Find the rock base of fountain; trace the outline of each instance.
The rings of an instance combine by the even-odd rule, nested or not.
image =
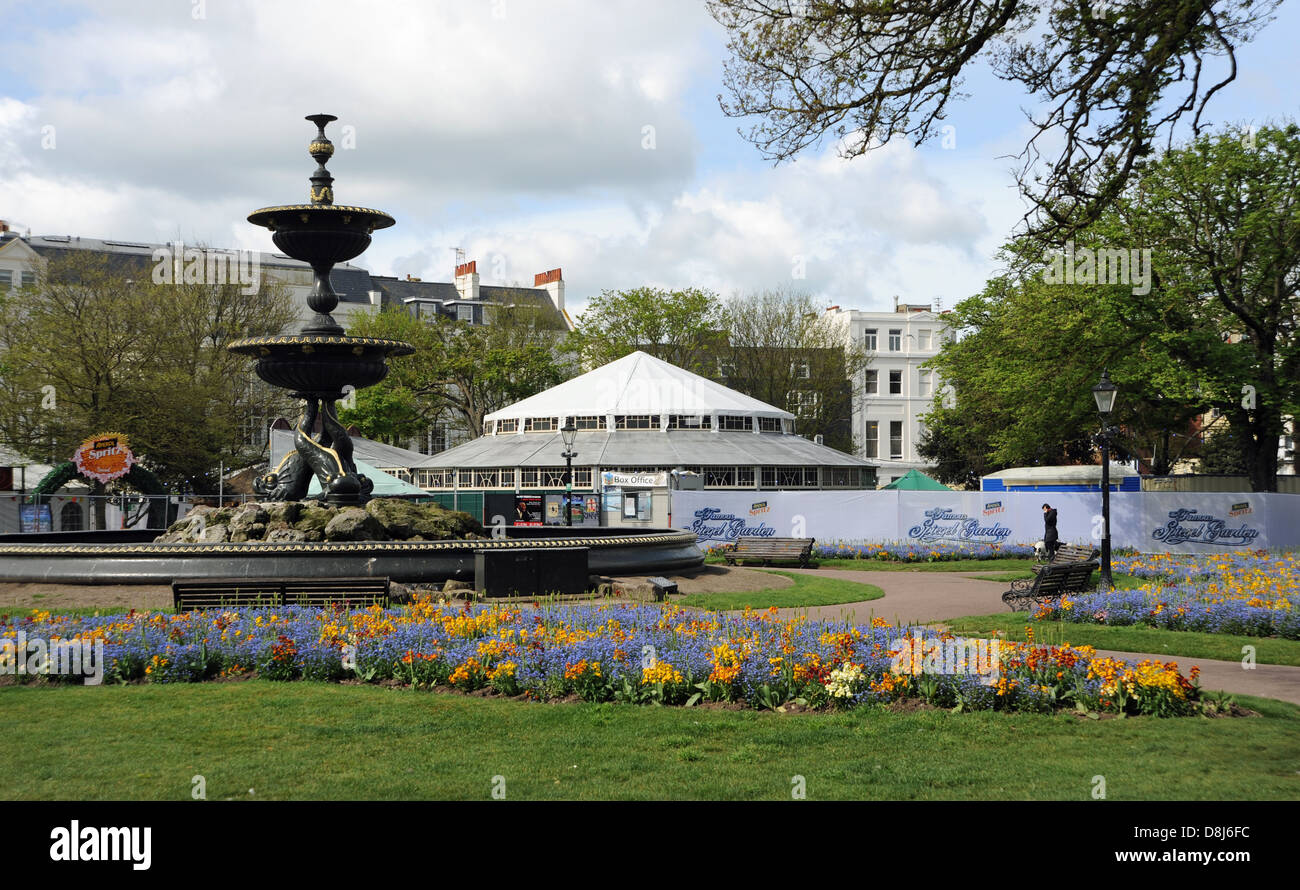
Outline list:
[[[204,544],[265,542],[269,543],[322,542],[473,540],[484,536],[481,524],[468,513],[448,510],[436,504],[418,504],[395,498],[371,499],[364,507],[334,505],[318,501],[254,502],[228,508],[196,507],[155,540],[160,544]]]

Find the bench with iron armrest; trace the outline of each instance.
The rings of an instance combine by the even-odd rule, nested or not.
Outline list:
[[[736,565],[737,561],[746,562],[760,562],[764,565],[769,565],[772,561],[797,562],[804,567],[808,567],[815,538],[754,538],[741,540],[724,551],[724,559],[728,565]]]
[[[1099,551],[1091,545],[1078,545],[1071,544],[1060,546],[1048,561],[1034,564],[1031,569],[1036,573],[1048,565],[1075,564],[1094,560],[1099,556]]]
[[[265,579],[247,578],[176,580],[172,582],[173,603],[177,612],[225,608],[278,607],[297,605],[321,607],[338,604],[348,607],[362,607],[377,604],[385,607],[389,605],[390,582],[388,577],[354,577],[350,578],[305,578]]]
[[[1012,611],[1026,611],[1033,605],[1041,605],[1058,600],[1064,595],[1085,592],[1092,574],[1099,566],[1092,560],[1084,562],[1044,564],[1033,578],[1011,581],[1011,589],[1002,594],[1002,599]]]

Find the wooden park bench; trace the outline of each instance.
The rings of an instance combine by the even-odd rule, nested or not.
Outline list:
[[[1092,574],[1098,567],[1097,562],[1089,560],[1084,562],[1054,563],[1043,564],[1033,578],[1011,581],[1011,589],[1002,594],[1002,600],[1014,611],[1028,610],[1031,605],[1041,605],[1054,601],[1067,594],[1085,592]]]
[[[768,566],[772,561],[798,562],[800,566],[808,567],[815,538],[748,538],[739,541],[725,550],[723,554],[725,561],[728,565],[736,565],[737,561],[744,562],[756,561]]]
[[[1100,552],[1091,545],[1082,545],[1068,544],[1060,546],[1050,559],[1033,565],[1032,570],[1036,573],[1040,571],[1046,566],[1051,565],[1072,564],[1081,563],[1096,559]]]
[[[390,583],[388,577],[350,577],[352,578],[215,579],[177,580],[172,582],[173,603],[177,612],[226,608],[279,607],[292,605],[361,607],[377,604],[385,607],[389,605]]]

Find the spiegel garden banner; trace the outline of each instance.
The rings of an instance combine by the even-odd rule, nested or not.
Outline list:
[[[702,546],[732,543],[741,538],[814,537],[821,542],[900,542],[960,544],[1032,544],[1044,537],[1043,502],[1058,510],[1058,534],[1062,543],[1100,542],[1102,535],[1100,492],[728,491],[672,491],[672,527],[695,531]],[[1111,545],[1145,552],[1204,553],[1249,549],[1300,547],[1300,495],[1244,493],[1111,492]]]

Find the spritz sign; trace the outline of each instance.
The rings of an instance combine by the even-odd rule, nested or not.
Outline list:
[[[73,460],[77,469],[83,476],[105,483],[128,474],[136,459],[129,446],[126,436],[118,433],[104,433],[87,440],[75,452]]]

